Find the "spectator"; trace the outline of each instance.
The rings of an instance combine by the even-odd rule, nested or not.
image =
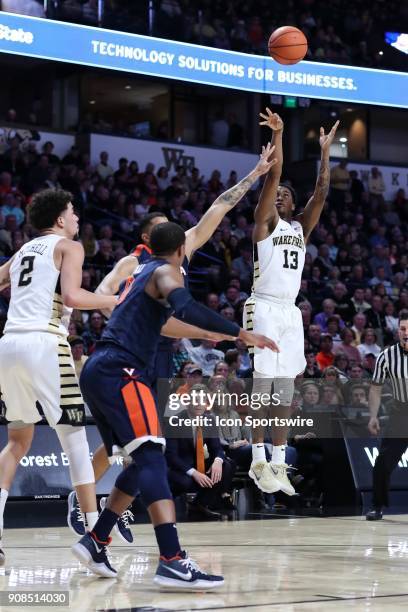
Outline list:
[[[316,357],[316,361],[320,370],[323,371],[327,367],[333,365],[334,360],[333,347],[333,340],[329,334],[322,334],[320,344],[320,350]]]
[[[90,316],[89,320],[89,324],[88,331],[85,331],[82,336],[84,342],[85,348],[85,353],[88,355],[94,351],[96,343],[101,338],[105,325],[104,319],[102,313],[99,311],[93,311]]]
[[[0,208],[0,212],[5,219],[8,215],[12,215],[15,217],[17,226],[21,226],[25,219],[25,215],[22,209],[22,205],[21,198],[10,193],[3,196],[2,200],[3,204]]]
[[[366,326],[367,320],[365,314],[361,313],[357,313],[353,318],[353,324],[351,328],[355,335],[355,339],[352,343],[353,346],[358,346],[360,343],[362,335]]]
[[[84,355],[84,340],[79,336],[69,336],[68,339],[69,345],[70,343],[73,358],[76,375],[79,380],[82,369],[88,357]]]
[[[319,404],[320,393],[319,392],[319,388],[316,383],[311,382],[307,382],[302,385],[301,390],[302,399],[303,401],[302,405],[304,412],[309,411],[315,409]]]
[[[377,340],[377,335],[373,329],[367,328],[363,333],[361,337],[361,343],[357,347],[360,353],[362,360],[367,354],[372,353],[377,357],[381,351],[381,347],[376,344]]]
[[[196,403],[192,401],[186,410],[179,417],[176,437],[169,427],[166,439],[166,457],[169,470],[169,483],[173,493],[176,496],[186,492],[193,492],[197,493],[192,509],[208,518],[220,518],[219,510],[230,510],[234,509],[231,497],[234,464],[227,459],[218,437],[216,428],[214,423],[200,427],[192,427],[183,424],[186,418],[192,418],[206,414],[208,420],[212,419],[206,404],[202,403]],[[190,391],[209,393],[206,385],[194,385]],[[204,445],[207,447],[208,458],[205,459]]]
[[[243,289],[248,292],[251,288],[253,277],[253,263],[252,246],[251,242],[246,240],[242,240],[239,244],[240,256],[232,261],[232,270],[238,273],[240,279],[242,284]]]
[[[340,333],[340,337],[342,341],[334,348],[334,354],[338,355],[342,354],[346,356],[350,364],[351,363],[356,363],[360,364],[362,359],[359,351],[353,344],[356,339],[356,334],[352,329],[348,328],[343,328]]]
[[[335,208],[343,206],[345,202],[346,194],[348,192],[350,185],[350,174],[347,168],[347,160],[341,160],[340,163],[331,169],[330,184],[331,190],[330,195],[333,205]]]
[[[361,205],[362,203],[365,191],[363,183],[358,177],[357,171],[353,170],[349,172],[351,181],[350,190],[353,202],[357,205]]]
[[[214,376],[222,376],[226,379],[227,379],[229,372],[229,367],[227,363],[225,361],[221,360],[216,363],[214,370]]]
[[[328,298],[324,300],[322,305],[323,307],[323,311],[317,314],[314,318],[313,323],[319,325],[322,332],[327,332],[327,326],[329,317],[333,316],[335,312],[336,304],[333,300]],[[340,319],[339,323],[340,327],[344,327],[344,322]]]
[[[305,350],[306,367],[303,374],[303,378],[308,379],[316,379],[321,378],[322,374],[316,363],[316,353],[310,349],[306,351]]]
[[[114,175],[114,169],[108,164],[109,156],[108,152],[102,151],[100,154],[100,161],[97,165],[95,169],[98,175],[103,182],[110,176]]]
[[[376,166],[371,169],[368,181],[368,187],[370,202],[373,211],[376,211],[378,207],[382,207],[384,204],[384,198],[385,186],[383,178],[381,173]]]
[[[224,355],[220,350],[215,349],[216,343],[209,340],[202,340],[200,346],[191,348],[189,351],[190,358],[201,367],[204,376],[212,376],[214,373],[214,368],[217,362],[224,360]]]

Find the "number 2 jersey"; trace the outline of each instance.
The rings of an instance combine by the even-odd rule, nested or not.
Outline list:
[[[64,237],[56,234],[49,234],[37,238],[23,245],[16,254],[10,267],[11,296],[5,329],[5,333],[25,332],[32,331],[46,332],[64,336],[68,335],[68,327],[72,309],[63,305],[60,287],[60,271],[55,267],[54,258],[54,251],[57,244]]]
[[[265,239],[254,244],[254,281],[252,291],[253,295],[260,298],[295,302],[300,288],[302,274],[305,261],[305,246],[302,225],[296,221],[289,222],[280,219],[272,234]]]

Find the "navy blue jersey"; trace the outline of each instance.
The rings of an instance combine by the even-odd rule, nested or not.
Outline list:
[[[160,340],[157,347],[157,353],[155,361],[155,377],[158,379],[169,379],[173,377],[173,353],[172,349],[173,339],[165,336],[160,336]],[[145,244],[141,243],[135,247],[134,251],[131,254],[138,259],[139,264],[141,263],[145,263],[151,259],[151,249]],[[180,270],[184,280],[184,286],[188,289],[188,268],[189,262],[187,257],[185,257]]]
[[[156,269],[168,263],[163,259],[150,258],[145,264],[139,264],[133,277],[128,279],[110,319],[102,335],[101,342],[117,345],[119,352],[124,352],[133,358],[132,363],[138,368],[147,372],[152,372],[154,368],[155,357],[160,338],[160,330],[172,313],[171,309],[148,295],[145,291],[146,284]]]

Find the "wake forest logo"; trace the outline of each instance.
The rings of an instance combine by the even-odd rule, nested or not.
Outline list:
[[[190,156],[184,155],[184,149],[166,147],[162,147],[165,165],[168,171],[173,170],[175,171],[178,166],[183,166],[185,170],[191,171],[195,166],[195,156]]]
[[[82,424],[83,418],[83,409],[81,408],[70,408],[65,410],[69,421],[72,424]]]
[[[300,235],[296,236],[292,235],[281,235],[273,238],[273,246],[284,245],[292,245],[304,250],[305,247],[303,239]]]

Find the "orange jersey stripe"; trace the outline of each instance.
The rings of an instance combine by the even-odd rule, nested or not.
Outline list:
[[[121,391],[133,430],[136,438],[140,438],[149,434],[143,411],[134,382],[130,382],[123,387]]]
[[[161,435],[160,425],[159,424],[155,401],[152,393],[150,389],[144,384],[140,382],[136,381],[135,384],[139,393],[141,398],[144,411],[146,417],[148,422],[151,435],[157,436]]]

